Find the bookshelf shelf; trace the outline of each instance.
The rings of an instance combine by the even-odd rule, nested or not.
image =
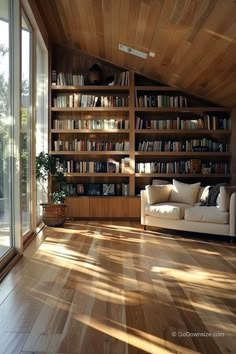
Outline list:
[[[77,156],[75,155],[95,156],[93,155],[101,156],[106,155],[110,156],[114,155],[120,155],[124,156],[129,155],[129,152],[127,151],[50,151],[49,153],[52,155],[73,155]]]
[[[227,152],[187,152],[189,151],[183,152],[169,152],[164,151],[162,152],[150,151],[152,152],[146,151],[136,151],[135,154],[137,156],[151,156],[162,157],[166,156],[177,157],[196,157],[194,158],[203,157],[221,157],[219,158],[226,157],[230,157],[231,155],[231,153]]]
[[[68,177],[110,177],[115,178],[126,177],[130,177],[130,174],[126,173],[66,173],[65,176]]]
[[[135,86],[135,90],[137,91],[141,91],[146,92],[144,91],[151,92],[153,91],[158,92],[174,92],[179,93],[179,90],[177,88],[164,86],[143,86],[139,85],[141,86]]]
[[[70,134],[74,133],[85,134],[114,134],[119,133],[117,134],[127,133],[125,134],[129,133],[129,130],[127,129],[112,129],[108,130],[90,129],[51,129],[51,133],[53,134],[64,133]]]
[[[157,178],[185,178],[183,179],[190,178],[195,178],[202,179],[203,175],[199,173],[197,174],[192,173],[186,174],[180,174],[166,173],[136,173],[135,176],[137,178],[144,178],[148,177]],[[205,173],[204,178],[212,179],[219,178],[227,178],[229,179],[231,177],[230,174],[218,174],[214,173],[216,174],[206,174]]]
[[[136,129],[135,132],[137,134],[147,134],[166,135],[183,135],[185,136],[190,135],[216,135],[227,135],[225,136],[231,135],[231,131],[230,130],[216,129],[218,130],[194,129],[187,129],[189,130],[183,129],[150,129],[146,128],[148,129]]]
[[[128,86],[120,86],[96,85],[83,85],[77,86],[69,85],[64,86],[52,85],[51,88],[52,91],[63,91],[61,92],[71,91],[78,92],[76,91],[86,92],[84,91],[90,92],[88,91],[95,92],[109,92],[109,91],[113,93],[113,92],[117,92],[119,91],[124,92],[122,91],[126,92],[130,89],[129,88]]]
[[[52,107],[51,110],[53,112],[69,112],[67,113],[76,112],[129,112],[129,108],[127,107],[77,107],[79,108],[71,107],[62,107],[64,108],[58,107]]]
[[[177,113],[194,112],[198,113],[211,112],[215,112],[213,113],[220,112],[225,112],[228,110],[227,109],[219,107],[170,107],[172,108],[166,107],[159,107],[161,108],[155,107],[136,107],[135,110],[135,112],[154,112],[159,113],[157,112],[164,113],[170,113],[172,112]]]

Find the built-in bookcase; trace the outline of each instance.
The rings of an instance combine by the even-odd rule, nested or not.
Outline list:
[[[135,188],[136,194],[154,178],[170,180],[176,178],[188,182],[193,182],[201,180],[202,184],[212,184],[223,180],[230,183],[231,175],[230,167],[231,163],[231,124],[230,111],[222,107],[216,106],[180,91],[174,88],[156,84],[152,81],[150,85],[147,79],[136,75],[135,86]]]
[[[229,182],[231,177],[230,165],[231,155],[230,141],[231,135],[231,122],[230,113],[226,108],[215,106],[172,88],[123,69],[99,62],[102,74],[99,84],[91,85],[88,76],[90,66],[98,62],[92,58],[85,60],[84,55],[73,53],[66,55],[63,51],[61,55],[52,56],[51,100],[49,145],[51,154],[57,156],[58,162],[66,174],[69,211],[69,216],[87,217],[139,217],[140,204],[139,197],[140,190],[157,178],[172,180],[172,178],[192,182],[201,180],[202,184],[211,184],[223,180]],[[111,203],[117,203],[117,210],[111,207]],[[107,215],[100,211],[103,207],[107,210]],[[130,207],[122,208],[125,202]],[[74,211],[77,204],[79,212]],[[97,209],[92,203],[97,203]]]

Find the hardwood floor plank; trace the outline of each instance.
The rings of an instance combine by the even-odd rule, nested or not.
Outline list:
[[[28,336],[28,333],[13,333],[5,331],[1,338],[0,353],[3,354],[17,354],[21,351]]]

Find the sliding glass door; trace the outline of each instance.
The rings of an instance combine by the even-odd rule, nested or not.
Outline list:
[[[40,209],[36,210],[36,184],[34,176],[35,154],[42,150],[47,151],[47,117],[48,83],[47,79],[48,73],[48,53],[27,1],[23,0],[0,0],[0,274],[5,265],[17,254],[22,254],[24,242],[31,233],[35,231],[36,219],[40,219]],[[38,188],[38,202],[44,201],[46,197]],[[33,81],[32,72],[35,72]]]
[[[10,105],[11,101],[10,94],[10,84],[9,80],[10,76],[10,27],[9,4],[8,0],[1,0],[0,3],[0,260],[12,249],[13,245],[11,222],[11,180],[12,170],[11,165],[13,153],[12,150],[12,128],[13,120],[10,113]]]

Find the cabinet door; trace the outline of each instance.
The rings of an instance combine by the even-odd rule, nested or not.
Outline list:
[[[117,198],[110,198],[109,205],[109,216],[112,218],[128,218],[129,216],[129,198],[119,197],[115,197]]]
[[[131,197],[133,198],[129,198],[129,217],[132,218],[140,218],[141,216],[141,198],[139,197]]]
[[[111,198],[101,197],[89,197],[89,216],[93,218],[106,218],[110,217],[110,204],[109,199]]]
[[[83,218],[81,217],[87,218],[90,216],[89,211],[89,198],[87,197],[69,197],[68,199],[67,197],[66,204],[68,205],[67,210],[67,216],[70,217],[74,217]]]

